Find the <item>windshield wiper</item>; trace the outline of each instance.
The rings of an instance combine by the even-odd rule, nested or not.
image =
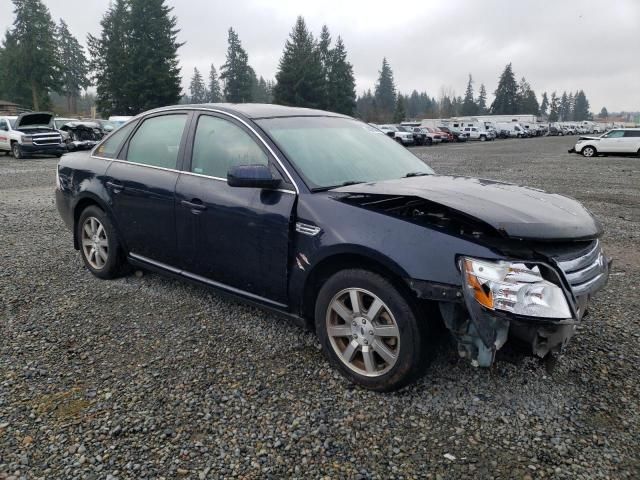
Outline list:
[[[403,177],[405,178],[421,176],[429,175],[428,173],[424,172],[409,172]]]
[[[365,183],[364,181],[346,181],[342,183],[337,185],[323,187],[319,187],[311,189],[312,192],[318,192],[325,191],[341,187],[358,184]]]

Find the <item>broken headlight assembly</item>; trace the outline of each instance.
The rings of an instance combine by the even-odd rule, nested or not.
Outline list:
[[[538,265],[530,263],[502,261],[491,261],[462,257],[460,261],[460,267],[463,277],[466,293],[484,307],[491,310],[502,311],[525,316],[561,319],[571,318],[572,315],[563,290],[557,285],[543,278]]]

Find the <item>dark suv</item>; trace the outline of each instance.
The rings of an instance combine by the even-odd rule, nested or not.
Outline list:
[[[399,388],[417,377],[423,370],[433,345],[435,326],[444,325],[456,341],[459,353],[477,366],[489,366],[509,336],[526,341],[535,355],[543,356],[566,343],[585,314],[589,298],[607,282],[609,265],[598,240],[602,227],[576,200],[530,188],[461,176],[439,176],[414,155],[375,128],[345,116],[322,111],[257,104],[165,107],[140,115],[108,136],[87,157],[65,156],[58,165],[56,199],[61,216],[73,232],[73,242],[91,273],[104,279],[121,275],[127,263],[190,280],[284,313],[315,328],[328,359],[348,378],[370,389],[387,390]]]

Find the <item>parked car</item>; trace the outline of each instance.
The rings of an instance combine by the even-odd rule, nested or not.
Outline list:
[[[413,144],[414,140],[413,134],[409,131],[401,130],[395,125],[380,125],[377,127],[400,144],[406,145]]]
[[[450,143],[455,141],[455,139],[453,135],[447,131],[441,129],[443,128],[440,127],[436,127],[435,129],[435,133],[441,137],[443,143]]]
[[[95,119],[94,122],[98,124],[104,133],[105,135],[110,133],[118,128],[118,127],[122,125],[112,121],[101,119]]]
[[[427,131],[427,135],[431,140],[432,145],[433,144],[437,144],[442,142],[443,140],[441,131],[436,129],[432,127],[421,127],[423,128]]]
[[[569,153],[576,153],[581,154],[586,157],[592,157],[601,154],[634,154],[640,156],[640,128],[629,128],[627,129],[614,129],[600,136],[591,137],[581,136],[577,141],[575,147],[569,150]]]
[[[422,128],[414,126],[407,126],[403,128],[405,128],[412,132],[414,136],[414,143],[417,145],[431,145],[433,140],[428,136],[426,131]]]
[[[457,342],[459,353],[477,366],[489,366],[509,337],[526,341],[535,355],[544,356],[566,344],[586,312],[589,301],[608,279],[609,263],[598,240],[603,230],[593,215],[574,199],[497,181],[435,174],[424,162],[371,127],[347,116],[316,110],[261,104],[169,106],[142,114],[106,138],[87,157],[63,158],[57,166],[56,204],[61,216],[73,233],[73,243],[88,270],[99,278],[112,278],[122,273],[126,263],[201,284],[280,312],[315,329],[325,354],[341,373],[355,383],[376,390],[393,390],[409,383],[422,373],[438,325],[443,325]]]
[[[467,137],[463,133],[459,131],[445,126],[442,126],[438,128],[440,129],[440,130],[447,133],[453,137],[453,141],[458,142],[465,142],[467,141]]]
[[[134,117],[131,116],[110,116],[108,120],[114,124],[118,127],[124,124]]]
[[[489,133],[485,131],[481,131],[475,127],[464,127],[464,133],[467,138],[471,140],[487,141],[492,139]]]
[[[0,151],[11,153],[17,159],[25,158],[33,154],[47,154],[61,157],[67,150],[61,134],[53,126],[53,114],[49,112],[29,112],[16,116],[8,116],[0,117]]]
[[[106,133],[98,122],[89,121],[73,120],[62,124],[58,129],[67,135],[67,145],[70,150],[84,150],[93,148],[105,135]]]

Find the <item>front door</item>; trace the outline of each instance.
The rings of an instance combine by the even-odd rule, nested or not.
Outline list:
[[[613,153],[622,151],[622,146],[624,134],[624,130],[612,130],[604,136],[601,139],[597,148],[599,152],[604,153]]]
[[[5,119],[0,118],[0,151],[10,151],[9,134],[9,125]]]
[[[175,207],[174,203],[175,187],[179,174],[179,163],[188,117],[187,113],[165,113],[145,119],[124,147],[123,160],[116,160],[111,163],[105,175],[105,184],[110,194],[115,220],[130,255],[173,266],[177,264],[175,225]]]
[[[230,187],[226,180],[228,169],[235,165],[269,165],[274,175],[284,178],[268,152],[257,137],[239,122],[225,116],[202,113],[198,118],[193,136],[188,142],[191,162],[185,161],[185,172],[180,175],[176,187],[176,209],[177,235],[182,270],[218,284],[284,305],[287,301],[287,279],[292,213],[296,197],[293,187],[283,184],[280,190]]]

